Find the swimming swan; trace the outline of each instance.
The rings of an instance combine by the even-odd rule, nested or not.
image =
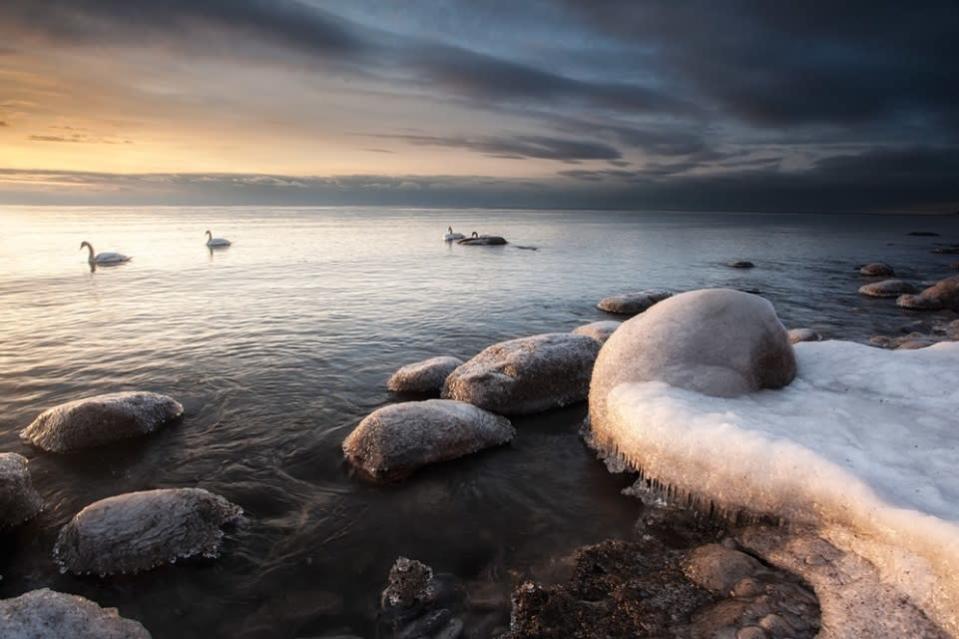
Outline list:
[[[444,241],[449,242],[462,239],[465,237],[462,233],[454,233],[451,226],[449,225],[447,234],[444,237]]]
[[[132,258],[122,254],[114,252],[95,253],[93,246],[88,241],[83,241],[80,246],[81,251],[85,247],[89,250],[88,262],[92,265],[102,265],[104,266],[120,264],[131,260]]]
[[[206,243],[207,247],[227,247],[231,245],[230,241],[224,238],[214,238],[210,230],[208,230],[204,233],[207,235],[208,239]]]

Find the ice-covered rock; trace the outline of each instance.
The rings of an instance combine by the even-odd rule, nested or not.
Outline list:
[[[31,591],[15,598],[0,600],[0,635],[5,639],[150,639],[151,635],[139,622],[121,617],[115,608],[103,608],[88,599],[43,588]]]
[[[938,310],[947,309],[959,311],[959,274],[939,281],[915,295],[902,295],[897,300],[897,305],[901,307],[916,310]]]
[[[807,328],[795,328],[787,331],[788,339],[791,344],[795,344],[800,342],[813,341],[822,341],[822,336],[817,331]]]
[[[599,342],[590,337],[568,333],[551,333],[510,340],[492,345],[458,368],[447,378],[443,392],[444,397],[467,402],[499,414],[512,415],[534,413],[586,400],[593,365],[600,348]]]
[[[220,496],[200,488],[178,488],[150,490],[123,494],[103,499],[87,506],[62,528],[54,549],[54,558],[64,572],[101,575],[144,571],[165,563],[173,563],[180,559],[198,556],[212,558],[219,554],[223,536],[222,526],[238,522],[243,510]]]
[[[859,268],[859,272],[861,275],[873,277],[891,277],[895,275],[894,269],[888,264],[881,262],[875,262],[873,263],[865,264]]]
[[[182,416],[183,406],[168,396],[149,392],[118,392],[68,402],[49,409],[40,414],[20,435],[22,439],[47,451],[62,452],[93,447],[153,432],[163,425]]]
[[[454,369],[463,364],[463,360],[449,356],[438,356],[404,366],[397,370],[389,379],[387,384],[389,391],[400,392],[423,393],[439,393],[442,389],[445,379]]]
[[[858,289],[859,294],[870,297],[887,298],[897,297],[904,294],[915,293],[917,289],[911,284],[899,279],[887,279],[877,282],[870,283],[862,286]]]
[[[374,411],[362,421],[344,441],[342,447],[347,460],[371,476],[378,478],[400,478],[427,464],[450,460],[511,441],[516,432],[508,419],[488,412],[471,404],[452,400],[428,400],[420,402],[408,402],[390,405]]]
[[[13,453],[0,453],[0,530],[17,525],[32,518],[41,510],[43,502],[33,486],[26,457]]]
[[[572,331],[573,334],[589,336],[596,340],[601,344],[605,343],[615,330],[621,326],[622,322],[613,320],[603,320],[594,322],[580,326]]]
[[[508,243],[503,237],[487,235],[480,235],[458,240],[457,244],[466,245],[504,245]]]
[[[635,315],[643,312],[659,302],[672,296],[673,292],[666,289],[646,289],[641,291],[616,295],[604,298],[597,304],[597,308],[610,313],[628,315]]]

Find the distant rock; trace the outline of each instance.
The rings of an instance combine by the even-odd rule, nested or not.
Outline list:
[[[915,295],[902,295],[897,300],[897,305],[903,308],[915,310],[950,310],[959,311],[959,274],[939,281]]]
[[[877,262],[864,265],[859,268],[859,272],[861,275],[873,277],[891,277],[895,275],[894,269],[888,264],[881,262]]]
[[[753,262],[745,260],[741,260],[737,261],[733,261],[726,264],[731,268],[746,269],[753,268],[756,266]]]
[[[17,525],[35,516],[42,508],[43,502],[33,486],[28,467],[28,460],[19,454],[11,453],[0,453],[0,530]]]
[[[913,231],[906,234],[910,236],[923,237],[938,237],[940,234],[936,232],[922,231]]]
[[[591,337],[596,340],[601,344],[605,343],[615,330],[621,326],[622,322],[613,320],[603,320],[594,322],[580,326],[572,331],[573,334]]]
[[[887,279],[878,282],[874,282],[861,286],[858,290],[859,294],[870,297],[885,298],[893,298],[903,294],[916,293],[916,288],[911,284],[899,279]]]
[[[424,465],[453,459],[511,441],[515,434],[515,430],[508,419],[488,412],[471,404],[452,400],[429,400],[389,405],[375,411],[365,418],[344,441],[342,447],[348,461],[374,478],[393,479],[404,477]]]
[[[72,401],[56,406],[45,411],[20,433],[22,439],[42,449],[53,452],[62,452],[98,446],[121,440],[151,433],[163,425],[180,417],[183,412],[183,406],[168,396],[149,392],[118,392]]]
[[[617,295],[604,298],[596,305],[599,309],[610,313],[628,315],[635,315],[643,312],[659,302],[673,296],[672,292],[665,289],[646,289],[641,291]]]
[[[510,340],[492,345],[458,368],[447,378],[443,392],[444,397],[467,402],[496,413],[507,415],[531,414],[583,401],[587,396],[592,367],[600,348],[599,342],[590,337],[568,333],[551,333]]]
[[[439,393],[447,376],[456,368],[465,362],[461,359],[449,356],[439,356],[404,366],[396,371],[388,381],[387,386],[390,391],[397,392],[424,393]]]
[[[457,241],[457,243],[463,245],[504,245],[508,243],[502,236],[480,235],[478,236],[465,238]]]
[[[100,500],[86,507],[61,529],[54,550],[54,558],[64,572],[103,575],[144,571],[160,565],[195,556],[211,558],[219,554],[223,536],[222,527],[239,521],[243,510],[220,496],[200,488],[176,488],[127,493]]]
[[[79,596],[62,593],[43,588],[31,591],[16,598],[0,600],[0,628],[3,639],[151,639],[151,635],[139,622],[120,617],[116,608],[102,608],[94,602]]]
[[[822,336],[817,332],[808,328],[797,328],[795,329],[790,329],[787,333],[789,342],[792,344],[803,342],[820,341],[822,340]]]
[[[934,254],[948,255],[952,255],[959,254],[959,245],[955,244],[951,245],[947,245],[941,246],[936,248],[931,251]]]

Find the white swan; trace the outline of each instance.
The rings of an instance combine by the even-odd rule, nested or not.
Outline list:
[[[208,239],[206,243],[207,246],[212,248],[217,247],[227,247],[231,245],[230,241],[224,238],[214,238],[210,230],[208,230],[204,233],[207,235]]]
[[[450,242],[461,239],[465,237],[462,233],[454,233],[451,226],[449,226],[447,234],[444,237],[444,241]]]
[[[108,252],[96,253],[92,245],[88,241],[83,241],[80,246],[81,251],[85,247],[89,250],[88,262],[92,265],[99,265],[106,266],[120,264],[131,260],[132,258],[122,254],[114,252]]]

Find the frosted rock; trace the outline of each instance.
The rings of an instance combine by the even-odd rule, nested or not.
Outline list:
[[[441,391],[446,378],[452,371],[463,363],[461,359],[449,356],[439,356],[404,366],[396,371],[387,382],[388,390],[396,392],[431,393]]]
[[[511,415],[534,413],[582,401],[587,397],[590,377],[600,345],[594,338],[567,333],[551,333],[510,340],[492,345],[458,368],[447,378],[443,392],[444,397],[465,401],[496,413]]]
[[[45,588],[32,591],[15,598],[0,601],[0,634],[5,639],[150,639],[151,635],[139,622],[120,617],[115,608],[102,608],[94,602],[79,596],[57,592]]]
[[[431,567],[417,560],[400,556],[394,563],[388,576],[387,586],[381,594],[381,608],[409,608],[434,602],[438,595],[438,588],[435,582],[433,571]]]
[[[488,412],[468,403],[450,400],[428,400],[420,402],[405,402],[384,407],[367,416],[344,441],[342,447],[346,458],[354,465],[376,478],[398,478],[407,475],[423,465],[454,459],[490,447],[505,444],[513,439],[515,430],[508,419]]]
[[[673,296],[672,292],[665,289],[646,289],[641,291],[617,295],[604,298],[596,305],[599,309],[613,314],[635,315],[643,312],[659,302]]]
[[[41,510],[43,502],[33,486],[26,457],[13,453],[0,453],[0,530],[17,525],[32,518]]]
[[[787,331],[788,340],[792,344],[809,341],[822,341],[822,336],[817,332],[808,328],[796,328]]]
[[[858,290],[859,294],[866,296],[882,298],[890,298],[897,297],[902,294],[915,293],[916,289],[912,284],[898,279],[889,279],[871,283],[861,286]]]
[[[686,559],[682,569],[689,580],[701,587],[723,596],[728,595],[739,581],[756,573],[762,568],[761,564],[754,558],[737,550],[727,548],[719,544],[707,544],[692,551]]]
[[[861,275],[873,277],[890,277],[895,275],[894,270],[890,265],[880,262],[875,262],[864,265],[860,267],[859,272]]]
[[[456,243],[463,245],[504,245],[508,243],[503,237],[486,235],[477,236],[461,239]]]
[[[605,343],[615,330],[621,326],[622,322],[613,320],[595,321],[594,322],[580,326],[573,330],[572,333],[578,335],[584,335],[592,338],[596,340],[601,344]]]
[[[211,558],[219,554],[223,537],[222,526],[239,521],[242,510],[224,498],[203,489],[193,488],[177,488],[127,493],[103,499],[87,506],[62,528],[54,549],[54,557],[63,572],[78,574],[92,573],[101,575],[144,571],[165,563],[173,563],[179,559],[200,556]]]
[[[148,392],[119,392],[73,401],[56,406],[45,411],[20,433],[22,439],[47,451],[62,452],[98,446],[117,441],[150,433],[167,423],[180,417],[183,412],[183,406],[168,396]]]
[[[901,307],[916,310],[938,310],[947,309],[959,311],[959,276],[954,276],[941,280],[916,295],[902,295],[897,300],[897,305]]]

